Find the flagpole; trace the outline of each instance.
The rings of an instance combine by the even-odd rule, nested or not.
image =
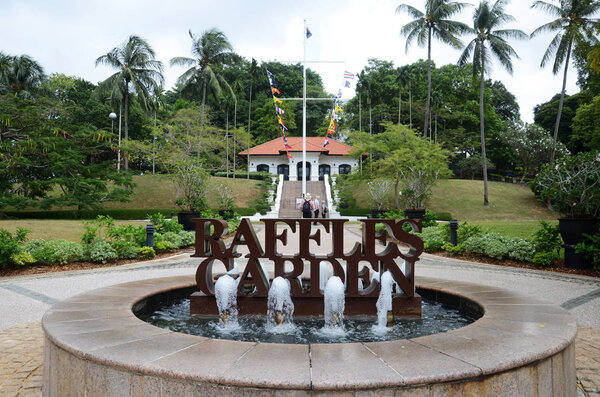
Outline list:
[[[306,41],[307,37],[306,24],[306,19],[304,19],[303,40],[304,47],[303,50],[303,119],[302,160],[302,193],[304,198],[306,194]]]

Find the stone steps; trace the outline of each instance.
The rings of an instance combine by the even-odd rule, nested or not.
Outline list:
[[[302,181],[283,181],[282,195],[280,205],[279,218],[301,218],[302,216],[301,211],[296,208],[296,199],[302,197]],[[325,198],[325,187],[323,181],[307,181],[306,186],[307,192],[311,194],[312,198],[319,196],[323,199]]]

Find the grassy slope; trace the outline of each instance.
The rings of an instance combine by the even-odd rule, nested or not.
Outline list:
[[[489,182],[488,186],[489,206],[485,207],[483,203],[483,182],[476,180],[447,179],[438,181],[427,204],[427,208],[437,212],[450,212],[455,220],[481,225],[484,229],[512,236],[525,238],[532,237],[539,228],[539,220],[554,221],[560,216],[539,203],[528,186],[501,182]],[[357,207],[364,208],[370,208],[370,202],[367,190],[362,186],[355,186],[354,191],[354,196],[357,201]],[[388,196],[388,208],[393,208],[393,191]]]

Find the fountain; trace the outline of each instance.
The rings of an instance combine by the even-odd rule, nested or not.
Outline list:
[[[273,281],[271,288],[269,289],[268,300],[267,323],[271,326],[280,326],[292,324],[293,318],[294,306],[291,299],[290,290],[290,281],[277,276]]]
[[[350,251],[344,248],[343,233],[344,220],[319,220],[321,227],[311,233],[306,220],[264,220],[265,243],[261,246],[251,224],[243,221],[229,248],[220,239],[227,229],[219,220],[198,220],[195,258],[201,258],[195,281],[185,276],[143,280],[102,288],[55,304],[42,319],[46,340],[44,375],[44,396],[115,395],[321,395],[522,395],[574,395],[576,391],[574,354],[575,320],[563,309],[497,288],[430,278],[415,278],[414,265],[420,253],[419,239],[402,231],[408,220],[363,220],[362,237]],[[327,335],[314,341],[289,342],[286,335],[268,336],[267,325],[255,328],[252,335],[244,334],[257,314],[264,317],[268,310],[275,329],[293,318],[295,334],[303,322],[315,318],[321,325],[308,325],[308,333],[317,333],[322,324],[346,329],[342,336]],[[157,310],[172,318],[169,305],[179,307],[196,329],[198,322],[208,322],[212,333],[201,336],[179,333],[180,319],[162,329],[139,319]],[[456,312],[473,314],[475,322],[445,332],[417,334],[396,332],[423,322],[427,329]],[[326,257],[309,251],[309,240],[319,243],[323,231],[331,237],[332,251]],[[298,235],[298,248],[293,255],[277,252],[277,242],[286,246],[288,230]],[[348,339],[363,318],[370,324],[386,330],[380,334],[369,327],[357,340]],[[332,266],[333,274],[321,292],[322,261]],[[218,329],[232,324],[237,304],[239,328],[230,333]],[[375,222],[386,223],[388,235],[375,233]],[[429,305],[440,306],[443,310],[429,318]],[[224,271],[213,272],[213,262],[223,263]],[[396,256],[405,261],[404,270],[394,264]],[[400,249],[388,242],[390,237],[404,244]],[[241,262],[239,273],[234,271],[237,260]],[[242,257],[236,248],[243,248],[247,253]],[[369,334],[374,339],[360,339]],[[266,336],[264,342],[256,336]],[[272,282],[268,270],[273,272]]]
[[[325,327],[331,329],[344,329],[343,320],[343,315],[345,306],[344,285],[339,277],[333,276],[327,281],[325,289],[324,300],[324,319]]]

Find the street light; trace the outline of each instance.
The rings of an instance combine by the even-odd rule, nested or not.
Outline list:
[[[110,120],[111,118],[111,135],[113,134],[114,126],[114,121],[117,117],[116,113],[112,112],[109,115]]]

